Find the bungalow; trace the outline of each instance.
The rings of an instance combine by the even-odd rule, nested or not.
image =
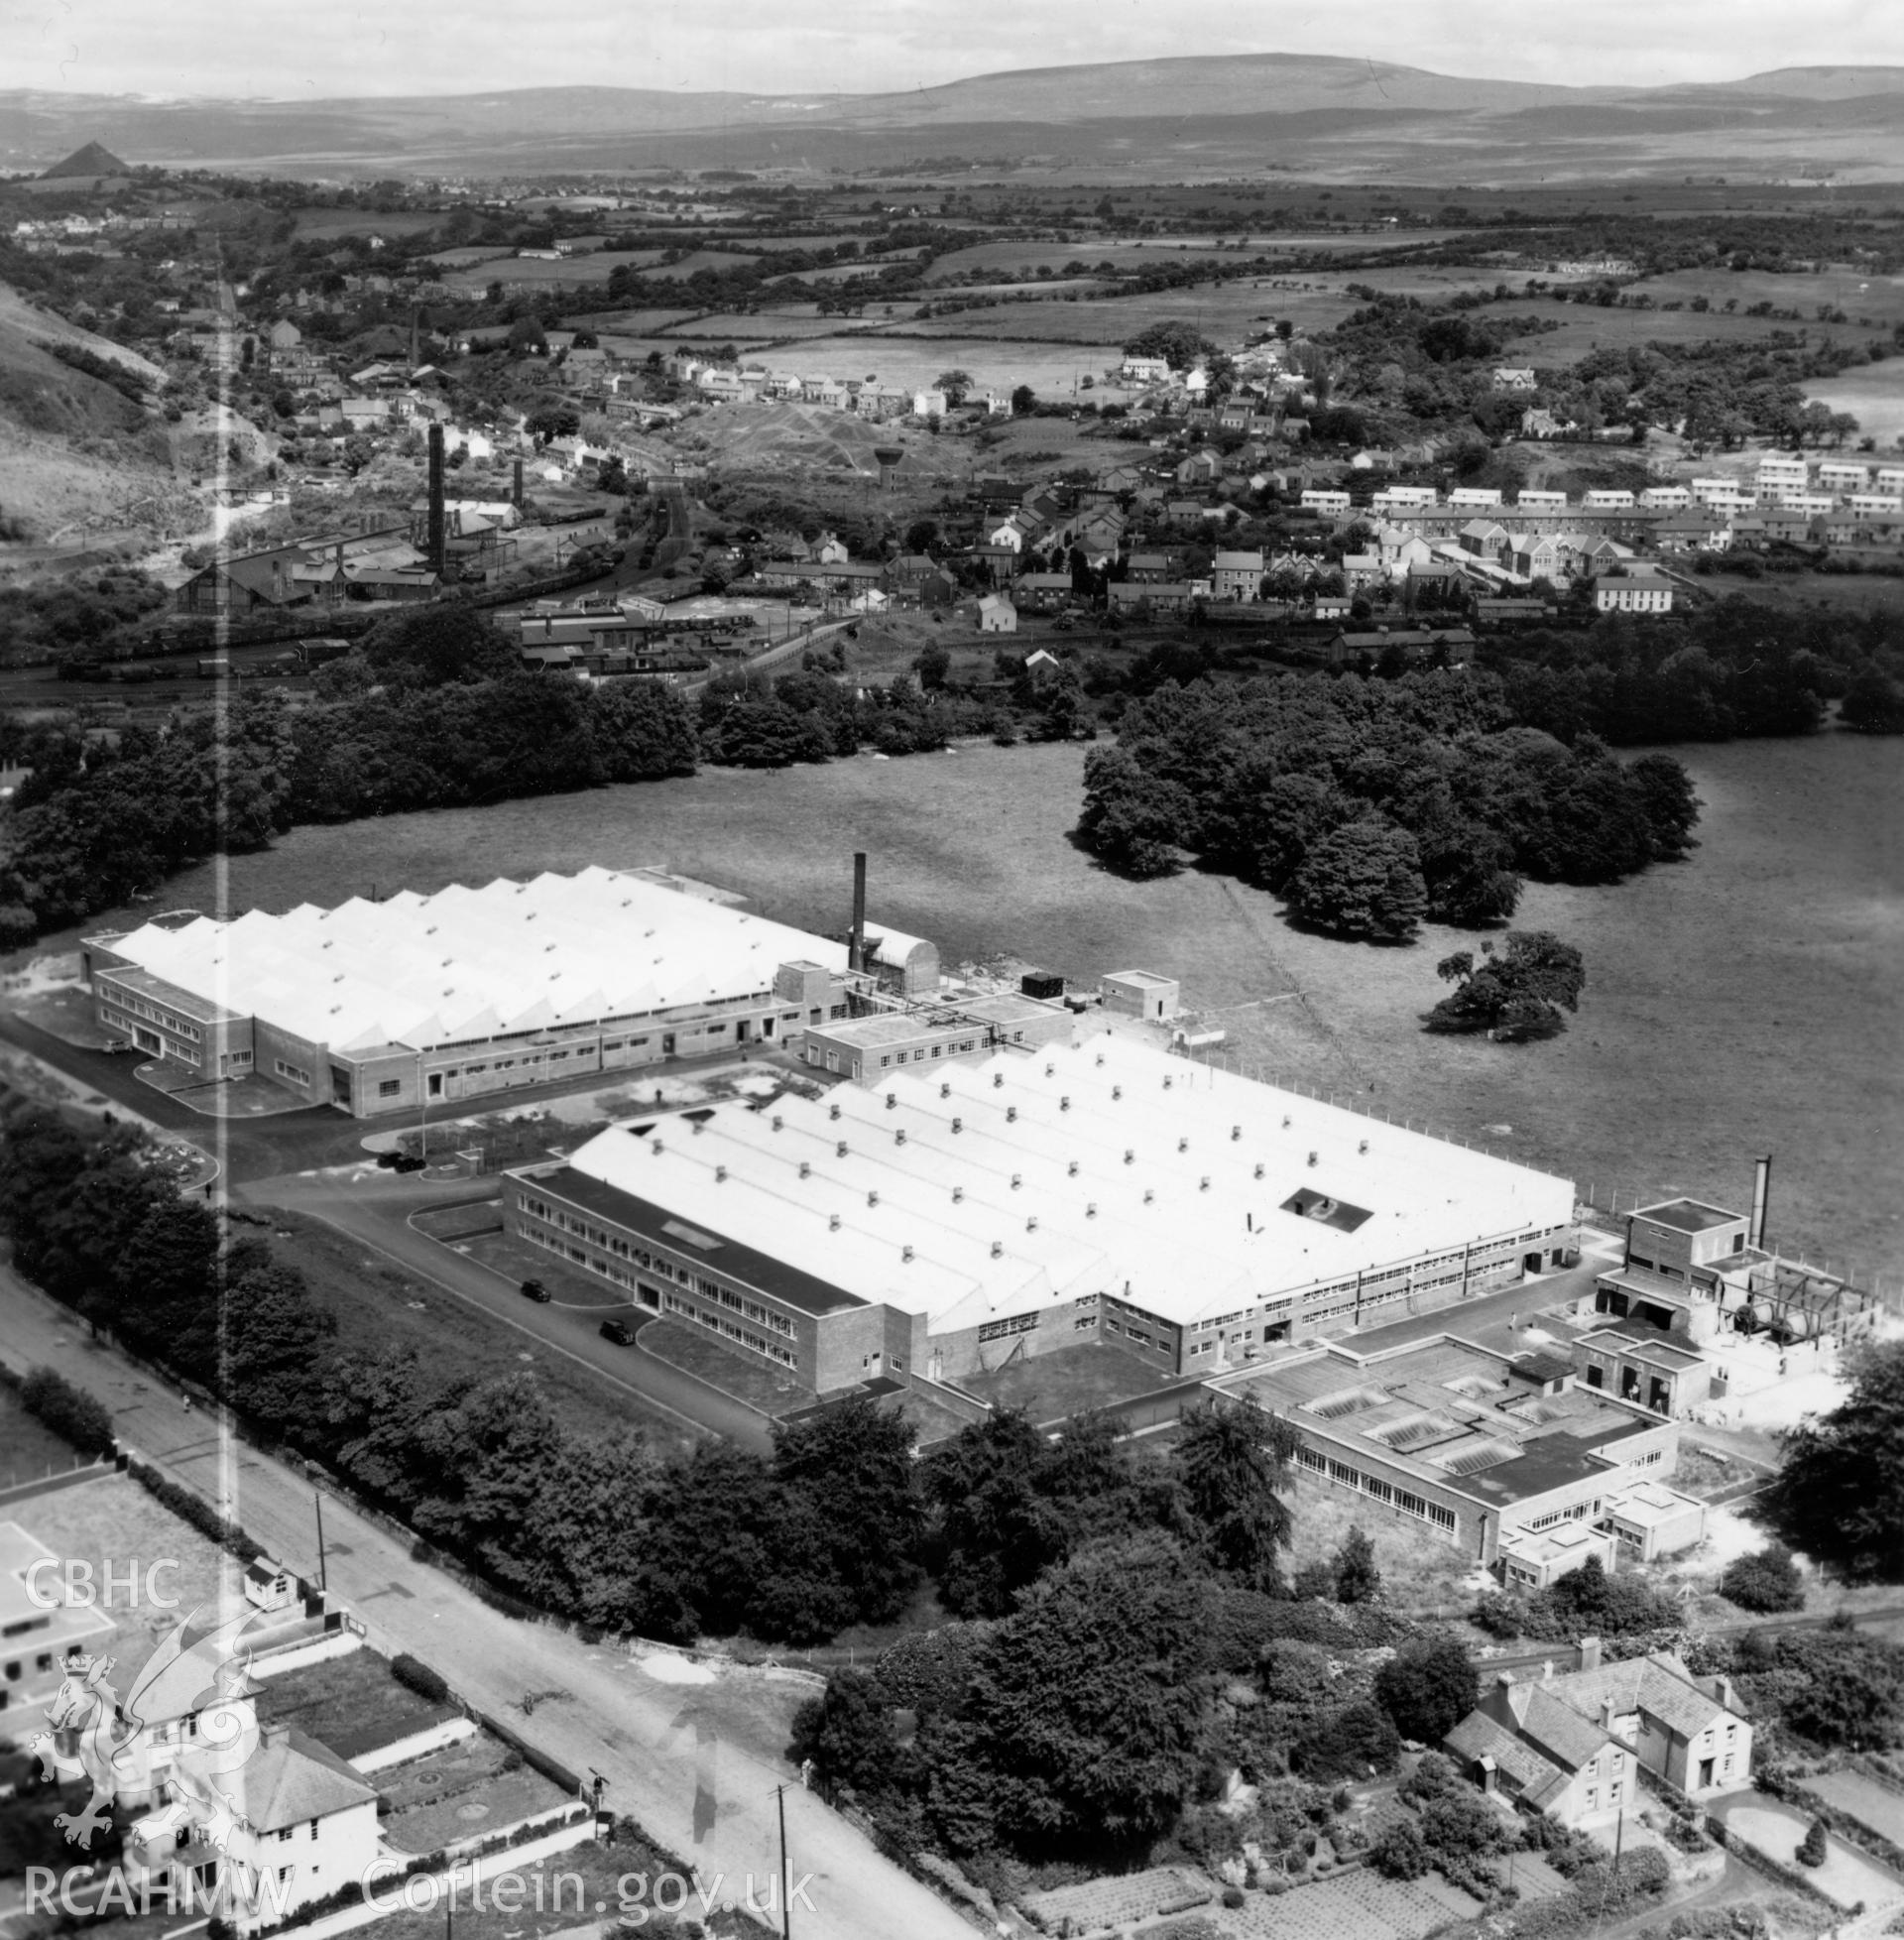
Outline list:
[[[1258,599],[1264,570],[1264,559],[1261,550],[1217,551],[1212,566],[1213,591],[1216,599],[1227,602],[1249,602]]]

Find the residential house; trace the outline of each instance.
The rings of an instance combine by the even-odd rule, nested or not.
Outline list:
[[[1630,563],[1598,573],[1593,577],[1593,597],[1596,610],[1660,615],[1672,611],[1673,585],[1655,568],[1641,563]]]
[[[1165,505],[1165,517],[1173,527],[1194,529],[1202,524],[1205,509],[1200,502],[1193,500],[1170,500]]]
[[[1452,510],[1465,511],[1498,510],[1502,507],[1503,495],[1499,488],[1464,487],[1450,492],[1448,503]]]
[[[1569,503],[1567,495],[1562,491],[1523,488],[1516,492],[1514,509],[1523,513],[1538,513],[1564,511]]]
[[[1016,580],[1012,588],[1014,602],[1020,610],[1047,613],[1061,610],[1072,597],[1072,583],[1069,573],[1045,572],[1026,573]]]
[[[1131,552],[1127,563],[1127,579],[1135,584],[1154,584],[1170,581],[1173,569],[1171,557],[1166,552]]]
[[[1635,505],[1635,495],[1629,490],[1596,488],[1586,492],[1582,501],[1582,510],[1587,511],[1596,511],[1627,509]]]
[[[1168,381],[1171,373],[1167,358],[1136,356],[1126,354],[1119,369],[1119,374],[1130,383],[1155,383]]]
[[[1379,552],[1364,551],[1344,554],[1342,565],[1346,589],[1352,596],[1383,582],[1387,576]]]
[[[1002,594],[986,594],[978,602],[978,622],[981,633],[1014,633],[1017,629],[1017,609],[1010,599]]]
[[[1556,579],[1562,570],[1560,549],[1552,536],[1522,536],[1515,541],[1509,561],[1512,572],[1525,579],[1532,580],[1537,578]]]
[[[1351,508],[1351,497],[1347,491],[1318,488],[1309,488],[1302,491],[1299,502],[1302,508],[1322,515],[1335,516],[1347,515]]]
[[[1008,547],[1014,552],[1022,550],[1025,538],[1025,529],[1014,515],[1002,521],[990,522],[984,530],[984,542],[987,546]]]
[[[1549,439],[1557,437],[1574,427],[1571,422],[1564,424],[1547,408],[1531,408],[1522,412],[1521,423],[1521,437],[1536,439]]]
[[[850,558],[849,548],[841,539],[830,531],[824,531],[809,545],[808,557],[811,562],[821,564],[843,563]]]
[[[838,380],[825,376],[801,378],[801,397],[803,402],[834,409],[843,409],[846,402],[845,386]]]
[[[376,1787],[325,1746],[288,1724],[264,1725],[257,1748],[234,1779],[238,1824],[225,1845],[217,1848],[178,1830],[176,1807],[165,1806],[136,1822],[127,1832],[126,1859],[156,1896],[170,1886],[176,1903],[187,1903],[186,1886],[205,1898],[224,1892],[231,1922],[243,1933],[273,1923],[314,1901],[327,1900],[356,1887],[382,1856]]]
[[[1213,592],[1217,600],[1227,602],[1250,602],[1258,599],[1265,568],[1261,550],[1217,551],[1212,566]]]
[[[1497,392],[1531,392],[1539,389],[1536,371],[1530,368],[1498,367],[1491,372],[1491,388]]]
[[[1220,404],[1217,409],[1217,426],[1227,431],[1250,432],[1256,423],[1254,405],[1249,400],[1233,397]]]
[[[1701,509],[1689,509],[1667,514],[1658,521],[1653,530],[1654,545],[1662,553],[1680,553],[1694,551],[1723,551],[1731,544],[1731,531],[1728,521],[1718,513]]]
[[[1478,1705],[1447,1734],[1442,1746],[1468,1778],[1486,1792],[1574,1828],[1618,1818],[1637,1803],[1637,1758],[1632,1749],[1615,1737],[1610,1707],[1590,1718],[1559,1694],[1560,1679],[1520,1679],[1502,1670]]]
[[[1188,487],[1215,483],[1223,474],[1223,462],[1218,454],[1208,450],[1198,450],[1185,457],[1176,467],[1175,476],[1179,485]]]
[[[899,555],[891,562],[888,569],[888,581],[894,589],[903,592],[915,592],[925,579],[939,571],[938,563],[925,553]]]
[[[983,544],[972,547],[971,557],[974,563],[986,576],[990,584],[996,586],[1009,585],[1019,573],[1021,562],[1020,549],[1012,546]]]
[[[1687,487],[1676,485],[1657,485],[1647,487],[1638,494],[1637,504],[1642,509],[1664,512],[1684,511],[1691,505],[1691,496]]]
[[[1108,604],[1113,612],[1132,614],[1144,618],[1187,612],[1192,602],[1193,592],[1187,581],[1138,583],[1124,581],[1111,583],[1107,589]]]
[[[1585,1637],[1577,1648],[1578,1669],[1552,1679],[1553,1694],[1583,1719],[1611,1721],[1604,1727],[1644,1765],[1696,1801],[1742,1786],[1749,1780],[1753,1729],[1727,1675],[1699,1676],[1675,1653],[1659,1652],[1610,1664],[1601,1663],[1599,1639]]]
[[[944,419],[948,402],[945,392],[937,389],[915,391],[912,402],[912,416],[927,422]]]

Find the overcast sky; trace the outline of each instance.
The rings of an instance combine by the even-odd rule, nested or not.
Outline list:
[[[1364,56],[1448,73],[1562,82],[1638,84],[1735,78],[1776,65],[1904,62],[1904,7],[1895,0],[1591,0],[1565,7],[1510,0],[1368,0],[1359,8],[1246,0],[574,0],[536,7],[520,0],[415,0],[401,7],[304,0],[0,0],[0,85],[84,92],[272,97],[455,92],[576,83],[779,94],[806,91],[871,92],[932,84],[995,69],[1192,54],[1269,51]]]

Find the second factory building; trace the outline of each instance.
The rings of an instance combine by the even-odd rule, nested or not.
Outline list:
[[[1572,1183],[1454,1144],[1178,1058],[1117,1033],[1084,1041],[883,1075],[875,1086],[840,1085],[814,1101],[785,1096],[765,1112],[725,1105],[692,1121],[604,1131],[566,1159],[510,1174],[506,1204],[511,1230],[625,1288],[636,1304],[704,1325],[738,1349],[766,1356],[823,1394],[870,1378],[945,1382],[1089,1338],[1113,1343],[1172,1377],[1245,1365],[1268,1343],[1313,1333],[1337,1335],[1490,1290],[1555,1263],[1571,1241]]]

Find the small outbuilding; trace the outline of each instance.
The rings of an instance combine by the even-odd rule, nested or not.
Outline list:
[[[1016,608],[1010,599],[1000,594],[990,594],[981,598],[978,605],[979,630],[983,633],[1016,633],[1018,618]]]
[[[1143,970],[1133,969],[1102,975],[1099,986],[1101,1001],[1106,1008],[1122,1014],[1155,1022],[1173,1019],[1180,1010],[1180,985],[1176,980]]]

